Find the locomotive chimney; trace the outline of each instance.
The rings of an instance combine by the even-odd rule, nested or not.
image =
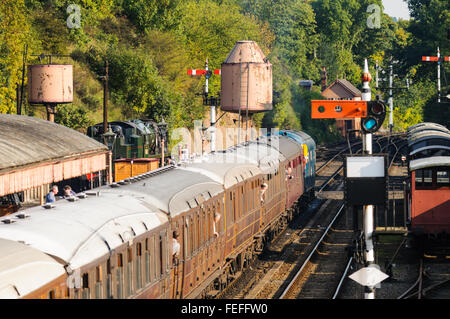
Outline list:
[[[323,92],[327,87],[327,72],[325,66],[322,67],[321,76],[321,92]]]

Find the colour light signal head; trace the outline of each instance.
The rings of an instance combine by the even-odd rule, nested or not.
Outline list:
[[[368,108],[368,117],[362,118],[361,122],[361,126],[362,130],[366,133],[374,133],[380,129],[384,121],[386,114],[386,108],[383,102],[379,101],[368,101],[367,110]]]

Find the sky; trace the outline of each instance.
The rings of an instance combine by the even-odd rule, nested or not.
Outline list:
[[[405,20],[409,20],[410,18],[408,7],[406,2],[402,0],[382,0],[382,1],[384,8],[384,13],[388,14],[389,16],[394,17],[401,18]]]

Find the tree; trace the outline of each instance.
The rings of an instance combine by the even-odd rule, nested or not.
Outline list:
[[[124,12],[133,23],[135,24],[139,31],[147,33],[153,30],[162,30],[171,29],[177,26],[180,20],[180,12],[179,7],[182,0],[127,0],[120,3]]]
[[[270,44],[270,32],[266,35],[261,34],[259,26],[256,20],[250,17],[240,14],[238,6],[228,2],[220,4],[207,0],[190,0],[183,2],[180,8],[181,15],[179,27],[174,31],[177,37],[186,48],[192,62],[188,68],[199,68],[204,65],[205,59],[208,58],[211,69],[215,68],[219,68],[238,40],[251,40],[256,41],[265,53],[268,54],[268,48]],[[219,77],[212,77],[210,81],[210,93],[217,96],[220,86]]]
[[[5,0],[0,2],[0,113],[16,113],[16,85],[22,77],[22,62],[24,47],[25,44],[31,37],[30,25],[26,15],[27,9],[23,0]]]
[[[316,30],[316,23],[315,14],[312,7],[308,2],[296,0],[242,0],[241,5],[245,12],[255,16],[262,21],[268,23],[270,31],[276,36],[273,44],[277,57],[280,58],[281,62],[289,66],[289,69],[296,77],[319,80],[319,66],[316,62],[316,51],[319,39]]]
[[[55,122],[62,125],[69,127],[76,130],[81,130],[89,126],[94,124],[92,120],[88,116],[88,110],[82,106],[78,106],[73,104],[66,104],[62,105],[58,105],[57,112],[55,116]]]
[[[363,0],[317,0],[312,3],[317,18],[318,31],[321,35],[318,55],[322,62],[327,68],[330,78],[346,76],[347,79],[354,83],[358,83],[360,78],[362,61],[369,56],[362,56],[354,58],[354,53],[357,48],[361,48],[361,43],[377,43],[373,38],[379,31],[375,25],[371,25],[368,20],[372,14],[378,14],[377,12],[372,13],[369,6],[377,5],[381,9],[382,5],[380,0],[375,1]],[[368,51],[374,51],[366,49],[361,52],[366,55]],[[385,21],[381,15],[379,21]],[[383,29],[383,23],[380,27]],[[372,41],[368,41],[372,37]]]

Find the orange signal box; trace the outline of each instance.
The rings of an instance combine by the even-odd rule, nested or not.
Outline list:
[[[367,116],[367,101],[341,100],[311,100],[311,119],[321,119],[344,118],[363,118]]]

